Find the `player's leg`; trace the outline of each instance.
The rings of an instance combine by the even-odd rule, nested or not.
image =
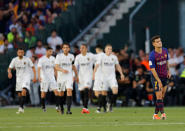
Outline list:
[[[59,103],[61,112],[61,114],[64,114],[64,91],[59,90],[58,92],[58,96],[60,97],[58,97],[60,101]]]
[[[19,101],[19,106],[21,107],[22,94],[21,91],[17,91],[17,93]]]
[[[167,88],[167,86],[164,86],[162,90],[162,101],[161,105],[162,103],[161,107],[162,105],[161,114],[161,119],[165,120],[166,119],[166,115],[164,111],[164,99]]]
[[[57,89],[54,89],[53,91],[55,96],[56,106],[56,111],[59,112],[60,110],[59,111],[60,99],[59,94]]]
[[[72,89],[68,88],[67,89],[67,99],[66,97],[67,110],[66,114],[72,114],[71,110],[72,100]]]
[[[107,94],[107,90],[103,90],[102,93],[102,105],[104,109],[104,112],[107,112],[106,107],[107,101],[106,100]]]
[[[114,87],[110,88],[112,89],[112,94],[110,106],[110,110],[108,111],[112,112],[112,108],[113,106],[116,102],[118,91],[118,87]]]
[[[43,82],[40,83],[41,99],[41,107],[44,112],[46,112],[45,100],[47,91],[48,91],[49,85],[49,83]]]
[[[89,97],[89,87],[84,87],[84,108],[88,109],[88,105]]]
[[[98,104],[97,111],[95,112],[100,113],[101,112],[102,102],[102,96],[101,91],[96,91],[95,89],[94,93],[98,101]]]

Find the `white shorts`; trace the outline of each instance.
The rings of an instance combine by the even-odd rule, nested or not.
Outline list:
[[[57,86],[56,82],[41,82],[40,85],[40,91],[43,92],[48,92],[49,89],[49,91],[53,91],[57,89],[58,89]]]
[[[81,81],[79,77],[79,81],[78,88],[80,91],[84,90],[84,86],[85,87],[91,88],[92,84],[92,79],[91,78],[81,79]]]
[[[58,87],[58,91],[62,92],[60,91],[66,91],[66,89],[70,89],[73,90],[73,81],[66,80],[66,81],[57,82]]]
[[[103,88],[106,90],[108,90],[108,88],[112,88],[110,89],[114,88],[118,88],[118,84],[116,78],[114,77],[113,77],[106,79],[106,77],[103,81]]]
[[[103,81],[99,79],[95,79],[93,89],[95,91],[106,91],[106,90],[103,85]]]
[[[30,90],[30,80],[26,80],[28,81],[16,82],[16,91],[22,91],[24,87],[25,88],[29,90]]]

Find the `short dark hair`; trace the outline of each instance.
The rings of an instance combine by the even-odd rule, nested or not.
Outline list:
[[[104,48],[99,44],[98,43],[95,47],[96,50],[97,48],[102,50]]]
[[[70,49],[70,44],[68,43],[63,43],[62,47],[62,49],[64,45],[67,45]]]
[[[87,44],[81,44],[81,46],[85,46],[87,49]]]
[[[51,31],[52,33],[55,32],[57,33],[56,29],[54,29]]]
[[[108,46],[112,47],[112,45],[111,44],[107,44],[106,43],[105,48]]]
[[[19,50],[23,50],[23,51],[25,50],[21,47],[19,47],[18,46],[17,51]]]
[[[47,50],[53,50],[53,47],[52,49],[49,45],[46,49]]]
[[[160,35],[156,35],[151,38],[152,43],[156,41],[154,40],[161,38]]]

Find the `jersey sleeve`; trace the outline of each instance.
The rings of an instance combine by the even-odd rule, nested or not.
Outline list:
[[[34,66],[33,63],[30,58],[26,58],[28,59],[28,63],[30,67],[33,67]]]
[[[78,55],[75,59],[74,65],[77,67],[79,66],[79,60],[78,62],[79,58]]]
[[[116,65],[120,63],[119,62],[117,56],[115,56],[115,63]]]
[[[15,67],[15,59],[12,59],[11,64],[10,62],[9,68],[11,68],[11,69]]]
[[[55,60],[55,64],[59,64],[59,55],[57,55]]]
[[[42,66],[42,59],[40,58],[38,62],[38,65],[37,66],[41,68]]]
[[[94,64],[99,64],[100,66],[102,59],[102,55],[97,55],[96,59],[96,63]]]
[[[155,68],[156,67],[155,62],[155,57],[153,52],[151,52],[149,58],[149,64],[150,68]]]
[[[167,60],[169,60],[168,50],[165,48],[166,50]]]

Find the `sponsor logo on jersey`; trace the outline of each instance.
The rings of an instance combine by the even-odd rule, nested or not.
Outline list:
[[[166,61],[160,61],[162,62],[157,62],[157,65],[162,65],[166,64]]]

